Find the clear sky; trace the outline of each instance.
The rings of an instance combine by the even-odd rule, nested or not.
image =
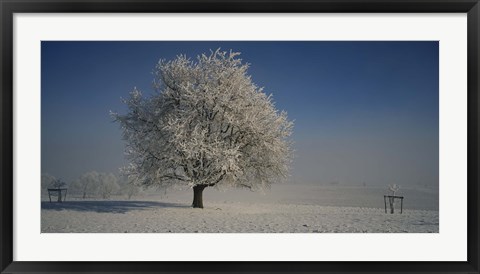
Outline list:
[[[121,100],[136,86],[146,95],[152,91],[153,69],[159,59],[172,59],[180,53],[194,58],[199,54],[220,48],[240,52],[243,60],[251,64],[249,72],[256,84],[264,87],[265,93],[272,93],[278,109],[285,110],[295,123],[293,137],[295,153],[291,180],[297,183],[319,183],[326,184],[337,181],[341,184],[387,185],[391,183],[438,187],[439,81],[438,42],[329,42],[325,41],[287,42],[164,42],[49,42],[42,42],[41,81],[41,150],[42,171],[70,182],[89,170],[118,173],[118,169],[125,164],[123,143],[119,125],[112,122],[109,111],[127,112]]]

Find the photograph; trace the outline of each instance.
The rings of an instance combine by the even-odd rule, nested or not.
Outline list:
[[[157,0],[133,1],[0,0],[2,35],[0,68],[2,141],[0,241],[0,273],[242,273],[479,273],[479,132],[479,0],[377,1],[350,0],[182,1]]]
[[[439,233],[439,41],[120,41],[41,41],[41,141],[41,179],[31,187],[40,187],[41,233]]]

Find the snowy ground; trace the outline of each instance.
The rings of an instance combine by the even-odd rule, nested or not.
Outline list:
[[[223,192],[207,188],[204,193],[204,209],[194,209],[190,207],[192,192],[188,191],[176,191],[165,196],[156,194],[145,195],[129,200],[116,199],[101,201],[85,200],[73,200],[62,203],[50,203],[42,200],[42,233],[68,232],[89,233],[93,232],[114,233],[168,232],[181,233],[204,233],[255,232],[274,233],[278,232],[291,233],[325,233],[338,232],[355,233],[372,232],[376,233],[393,232],[438,232],[439,225],[438,210],[438,195],[435,191],[404,189],[399,195],[405,196],[403,214],[385,214],[383,199],[384,189],[367,187],[353,187],[298,185],[276,185],[264,194],[238,190],[232,190]]]

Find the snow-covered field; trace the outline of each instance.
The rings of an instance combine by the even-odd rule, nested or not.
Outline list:
[[[71,232],[82,233],[100,232],[105,233],[141,233],[145,232],[162,233],[166,232],[181,233],[210,233],[249,232],[272,233],[280,232],[287,233],[328,233],[337,232],[356,233],[371,232],[375,233],[394,232],[438,232],[439,226],[438,201],[438,192],[426,189],[403,189],[397,194],[405,197],[403,214],[399,214],[399,210],[393,214],[385,214],[383,196],[386,192],[384,188],[343,186],[291,185],[273,185],[271,190],[262,194],[243,190],[232,190],[220,191],[207,188],[204,192],[204,209],[194,209],[190,207],[192,196],[192,190],[176,191],[163,195],[153,193],[135,197],[130,200],[118,197],[107,200],[68,200],[63,203],[52,203],[42,200],[42,220],[41,229],[43,233]]]

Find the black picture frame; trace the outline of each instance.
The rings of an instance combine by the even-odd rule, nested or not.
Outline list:
[[[479,21],[480,5],[478,0],[301,0],[159,0],[73,0],[0,0],[1,20],[1,114],[1,140],[0,145],[1,159],[0,172],[1,176],[0,257],[0,273],[157,273],[357,273],[386,273],[390,272],[403,273],[479,273],[479,196],[479,119],[479,56],[480,48]],[[324,13],[337,12],[352,13],[377,12],[388,13],[467,13],[468,37],[468,175],[468,236],[467,262],[461,262],[35,262],[13,261],[13,181],[13,146],[14,142],[13,125],[13,13],[48,13],[133,13],[151,12],[165,13],[178,12],[197,13],[208,12],[212,13],[223,12],[257,13],[261,12],[274,13]]]

